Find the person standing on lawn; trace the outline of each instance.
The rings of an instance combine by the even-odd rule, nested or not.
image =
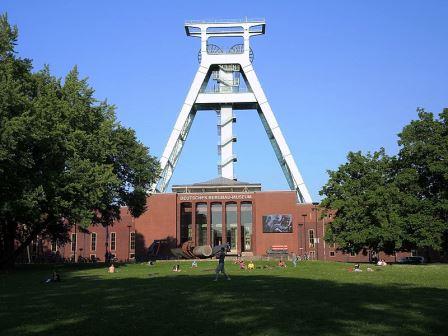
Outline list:
[[[219,273],[221,273],[226,276],[227,280],[231,280],[231,278],[225,273],[225,269],[224,267],[226,252],[224,247],[222,247],[220,251],[216,254],[216,257],[219,259],[217,268],[216,269],[216,275],[214,281],[217,281],[218,279]]]

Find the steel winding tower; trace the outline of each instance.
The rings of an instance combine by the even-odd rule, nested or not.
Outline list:
[[[167,144],[160,160],[161,170],[161,176],[159,180],[153,187],[153,192],[165,192],[178,160],[182,149],[197,111],[202,110],[216,110],[218,115],[218,133],[220,137],[218,148],[220,159],[218,166],[218,172],[222,177],[234,179],[233,164],[237,159],[233,152],[233,144],[237,140],[233,133],[233,123],[237,121],[233,114],[233,110],[256,109],[291,189],[296,191],[299,203],[312,203],[311,197],[299,171],[265,95],[252,65],[253,53],[250,47],[250,37],[265,34],[265,20],[254,19],[254,20],[229,21],[225,20],[215,21],[188,21],[184,24],[187,36],[201,38],[201,48],[198,55],[200,65],[177,119]],[[224,50],[214,44],[209,43],[209,39],[220,37],[242,38],[243,43],[235,45],[228,50]]]

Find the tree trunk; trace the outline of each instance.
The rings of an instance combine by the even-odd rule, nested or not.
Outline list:
[[[12,222],[5,220],[3,224],[4,226],[4,231],[3,244],[1,253],[0,264],[0,269],[8,269],[13,268],[14,264],[14,260],[13,256],[14,254],[15,234],[17,226],[16,222]]]
[[[10,269],[14,267],[15,262],[17,258],[31,243],[37,236],[40,233],[42,225],[36,223],[34,228],[31,232],[27,239],[23,242],[15,249],[15,244],[17,241],[16,239],[17,223],[13,222],[8,222],[4,243],[5,248],[2,255],[0,259],[0,269]]]

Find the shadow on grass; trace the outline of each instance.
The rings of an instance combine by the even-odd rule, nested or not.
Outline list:
[[[213,283],[211,274],[188,275],[182,274],[160,276],[156,273],[146,278],[131,277],[121,278],[106,278],[93,275],[77,276],[60,283],[47,285],[38,285],[9,293],[1,291],[0,335],[130,335],[134,334],[163,335],[345,335],[442,335],[446,332],[447,320],[446,303],[448,299],[448,289],[398,286],[377,286],[369,284],[350,284],[332,281],[282,277],[271,275],[255,275],[234,276],[231,281],[221,280]]]

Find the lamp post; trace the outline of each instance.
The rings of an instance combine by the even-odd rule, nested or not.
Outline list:
[[[83,254],[83,258],[86,259],[85,256],[86,250],[87,252],[86,247],[86,232],[84,229],[83,234],[83,248],[84,252]]]
[[[315,213],[315,233],[316,237],[318,236],[318,220],[317,216],[318,212],[318,207],[316,207],[320,204],[317,202],[313,202],[312,204],[314,205],[313,210]],[[315,237],[316,253],[316,259],[319,260],[319,239]]]
[[[73,262],[76,262],[76,250],[78,246],[78,235],[76,233],[76,222],[75,224],[75,243],[73,247]]]
[[[306,238],[305,231],[306,233],[305,219],[306,221],[307,214],[302,214],[303,220],[303,247],[305,251],[305,254],[307,250],[306,247]]]
[[[110,259],[108,247],[109,246],[108,241],[109,243],[109,229],[108,231],[109,226],[107,224],[105,228],[106,233],[105,246],[105,263],[108,264]]]
[[[129,259],[130,253],[130,245],[131,243],[130,228],[133,226],[129,224],[128,226],[127,224],[128,230],[128,252],[127,259],[129,263],[130,259],[130,257]]]

